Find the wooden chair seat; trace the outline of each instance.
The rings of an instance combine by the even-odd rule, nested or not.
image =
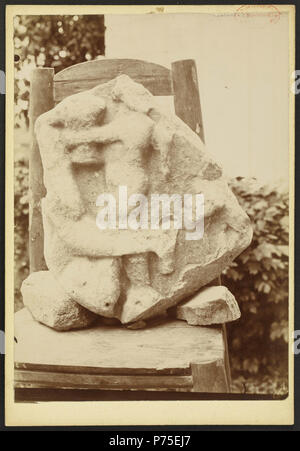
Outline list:
[[[225,348],[222,327],[208,327],[190,326],[181,320],[169,320],[146,329],[130,330],[123,327],[112,327],[99,323],[88,329],[60,332],[54,330],[35,321],[25,307],[15,315],[15,388],[63,389],[134,390],[183,391],[222,393],[229,392],[229,383],[226,370]]]

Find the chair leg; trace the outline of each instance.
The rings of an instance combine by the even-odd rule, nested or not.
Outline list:
[[[230,394],[231,390],[231,381],[232,383],[231,376],[230,362],[229,355],[228,344],[227,335],[226,324],[223,324],[222,327],[223,336],[224,346],[224,357],[226,374],[228,386],[228,391]]]
[[[229,388],[224,360],[218,360],[213,362],[205,364],[191,364],[192,377],[193,381],[193,392],[210,393],[229,393]]]

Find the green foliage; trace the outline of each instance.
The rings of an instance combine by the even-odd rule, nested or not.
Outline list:
[[[288,254],[289,232],[289,218],[288,193],[273,187],[260,185],[253,179],[238,178],[232,181],[231,187],[238,199],[240,204],[250,217],[254,231],[253,240],[249,248],[245,250],[225,272],[222,278],[223,283],[232,291],[239,303],[242,314],[241,319],[228,326],[230,342],[230,352],[232,360],[232,368],[235,374],[242,373],[247,375],[264,374],[287,375],[288,341]]]
[[[69,66],[82,62],[96,58],[104,54],[104,34],[105,28],[103,15],[81,15],[77,16],[71,15],[23,15],[14,17],[14,26],[15,68],[16,69],[15,80],[15,91],[16,117],[17,123],[25,119],[28,126],[28,111],[30,76],[31,71],[35,67],[53,67],[57,72]]]
[[[14,266],[15,270],[15,310],[19,310],[22,306],[22,297],[20,291],[20,287],[23,280],[27,277],[29,268],[28,259],[28,219],[29,215],[28,196],[28,162],[24,159],[16,161],[15,166],[14,189],[14,208],[15,218],[14,228],[15,232],[14,236],[15,242],[14,252],[15,264]]]
[[[245,394],[258,394],[265,395],[267,394],[272,395],[273,399],[280,399],[285,398],[288,392],[288,381],[286,375],[284,377],[279,374],[272,372],[272,374],[256,374],[252,376],[248,376],[240,375],[234,378],[231,385],[231,389],[232,393]]]

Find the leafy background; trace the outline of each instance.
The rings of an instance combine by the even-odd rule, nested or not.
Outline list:
[[[62,15],[27,16],[15,16],[14,21],[15,74],[15,109],[17,126],[23,125],[23,121],[28,125],[29,88],[30,84],[30,73],[34,67],[52,67],[57,72],[74,64],[94,59],[103,55],[105,50],[104,43],[105,28],[103,15]]]
[[[288,191],[277,184],[270,185],[262,184],[253,179],[239,177],[231,181],[231,187],[240,203],[251,219],[254,232],[253,240],[249,248],[244,251],[224,273],[222,277],[223,282],[235,295],[239,303],[242,314],[241,319],[227,325],[233,382],[232,387],[234,392],[249,393],[266,393],[276,395],[286,395],[288,388],[287,377],[288,359],[288,262],[289,218]],[[30,76],[31,69],[37,66],[54,67],[55,72],[76,63],[101,57],[104,53],[104,35],[105,29],[103,16],[15,16],[15,23],[15,157],[15,309],[19,310],[23,306],[20,291],[20,285],[28,273],[28,154],[30,142],[28,131],[28,111]]]
[[[288,262],[289,224],[289,199],[288,192],[279,185],[262,185],[254,179],[237,178],[231,181],[231,188],[251,220],[254,233],[252,243],[234,262],[231,266],[224,271],[223,282],[236,297],[239,303],[242,315],[240,320],[228,325],[228,330],[230,342],[231,366],[238,385],[243,386],[243,390],[284,394],[287,390],[288,351]]]

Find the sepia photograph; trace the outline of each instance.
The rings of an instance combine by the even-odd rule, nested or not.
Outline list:
[[[7,38],[11,69],[9,108],[10,115],[8,167],[13,199],[11,207],[11,282],[6,283],[10,306],[7,314],[13,326],[11,401],[14,406],[48,406],[56,402],[87,405],[90,401],[124,401],[133,406],[135,401],[169,401],[184,406],[185,401],[217,403],[236,401],[243,403],[268,402],[267,419],[279,401],[285,406],[282,421],[291,424],[293,385],[291,346],[293,323],[293,262],[291,252],[293,217],[293,141],[291,137],[294,58],[294,7],[265,5],[258,6],[198,7],[101,7],[51,7],[42,8],[8,7]],[[186,414],[190,425],[203,421],[196,415],[192,421]],[[165,424],[176,422],[170,415]],[[250,423],[255,421],[248,407]]]

